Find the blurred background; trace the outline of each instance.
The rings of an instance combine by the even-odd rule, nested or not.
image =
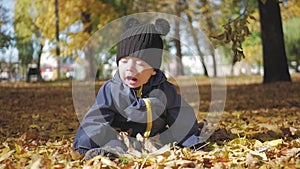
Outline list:
[[[247,0],[235,0],[231,1],[217,0],[110,0],[0,0],[0,81],[12,82],[25,81],[29,82],[38,81],[50,81],[72,79],[75,73],[74,68],[76,61],[82,53],[82,49],[90,37],[98,30],[110,22],[124,16],[142,12],[160,12],[175,15],[191,25],[191,30],[182,29],[181,25],[175,22],[170,26],[175,28],[178,39],[166,41],[165,49],[177,57],[176,61],[162,67],[174,76],[192,75],[212,77],[220,76],[219,72],[221,67],[224,75],[228,76],[251,75],[260,75],[264,77],[264,83],[283,80],[289,82],[291,73],[298,73],[300,69],[300,0],[259,0],[255,1]],[[116,68],[114,62],[115,50],[110,50],[111,54],[106,56],[100,61],[96,61],[96,54],[89,56],[90,66],[84,72],[83,79],[94,77],[100,80],[110,78]],[[197,30],[202,30],[212,43],[218,55],[221,56],[220,63],[216,63],[215,54],[206,54],[201,44],[201,37],[197,34]],[[185,49],[180,39],[184,39],[190,45],[195,46],[196,54]],[[169,59],[166,55],[164,62]]]

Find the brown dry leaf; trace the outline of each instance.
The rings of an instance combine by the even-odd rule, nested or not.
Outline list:
[[[168,163],[176,168],[186,168],[190,167],[201,168],[282,168],[300,168],[299,152],[300,146],[299,136],[300,122],[300,96],[300,75],[292,73],[293,83],[284,83],[280,82],[272,84],[261,85],[262,76],[232,77],[227,77],[227,96],[225,110],[220,121],[217,125],[216,132],[207,140],[211,143],[198,151],[190,151],[176,147],[167,146],[150,153],[143,154],[140,158],[132,155],[128,158],[121,158],[121,162],[117,160],[113,164],[99,159],[87,166],[72,148],[72,143],[79,123],[72,102],[72,85],[58,85],[54,83],[48,84],[18,84],[14,87],[9,83],[0,83],[1,96],[0,101],[1,109],[0,146],[0,168],[29,168],[35,165],[41,168],[107,168],[111,167],[130,168],[168,168],[163,163]],[[199,112],[205,112],[198,116],[200,123],[207,117],[207,111],[210,107],[211,87],[208,79],[200,77],[199,82],[199,92],[201,96]],[[32,127],[32,136],[24,134]],[[142,136],[140,142],[145,142]],[[33,124],[39,127],[29,126]],[[190,96],[196,94],[191,92]],[[274,135],[268,133],[275,133]]]
[[[165,162],[164,166],[165,165],[167,167],[173,167],[171,168],[179,166],[184,167],[188,167],[190,165],[194,165],[193,161],[187,160],[177,159],[179,160],[176,160]]]
[[[224,163],[220,162],[217,163],[213,165],[215,166],[211,167],[211,169],[226,169],[226,165]]]
[[[82,158],[83,156],[76,151],[71,148],[69,148],[69,150],[72,160],[78,160]]]
[[[270,120],[266,118],[267,117],[259,116],[254,116],[254,120],[258,122],[259,123],[266,123]]]
[[[281,153],[285,154],[279,158],[278,161],[281,164],[286,164],[291,163],[291,159],[292,160],[295,162],[294,160],[296,159],[294,158],[298,159],[300,158],[296,156],[299,156],[300,148],[291,148],[293,149],[289,149],[284,152]]]

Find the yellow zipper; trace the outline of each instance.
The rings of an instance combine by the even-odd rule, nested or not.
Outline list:
[[[147,138],[149,137],[151,132],[152,126],[152,115],[151,102],[150,100],[145,98],[146,99],[143,99],[146,105],[147,117],[147,125],[146,130],[144,134],[144,137]],[[140,98],[142,97],[142,92],[143,86],[141,86],[139,90],[137,92],[137,97]]]
[[[144,137],[147,138],[149,137],[151,132],[152,126],[152,116],[151,101],[148,99],[144,99],[146,105],[147,115],[147,125],[146,130],[144,134]]]

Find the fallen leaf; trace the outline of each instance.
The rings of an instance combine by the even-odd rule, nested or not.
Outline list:
[[[3,162],[1,161],[5,160],[11,156],[15,151],[16,150],[11,150],[7,152],[0,156],[0,162]]]
[[[292,135],[295,135],[296,134],[298,130],[295,128],[291,126],[290,125],[289,129]]]
[[[262,160],[266,161],[268,159],[265,153],[265,152],[252,151],[252,149],[249,153],[254,156],[260,160]]]
[[[283,140],[281,139],[276,139],[278,140],[267,141],[263,143],[265,145],[271,147],[277,147],[279,145],[283,144]]]
[[[247,166],[250,167],[255,167],[257,163],[259,163],[260,160],[252,155],[251,153],[247,153],[245,160]]]
[[[33,163],[31,167],[31,169],[40,169],[41,160],[43,159],[40,158],[35,161]]]
[[[83,156],[79,153],[71,148],[69,148],[69,150],[72,160],[78,160],[82,158]]]
[[[101,158],[101,162],[103,165],[107,165],[109,167],[119,168],[116,163],[112,161],[108,158],[107,157],[103,157]]]

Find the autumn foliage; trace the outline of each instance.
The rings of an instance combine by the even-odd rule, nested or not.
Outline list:
[[[35,83],[31,84],[23,83],[0,83],[0,98],[1,112],[0,123],[0,136],[1,140],[0,151],[0,168],[285,168],[300,168],[300,162],[300,75],[292,74],[293,83],[283,82],[262,85],[260,76],[237,77],[227,78],[227,98],[224,113],[216,131],[203,146],[196,151],[167,145],[155,151],[148,140],[140,140],[146,143],[142,153],[137,156],[134,152],[112,161],[106,157],[98,156],[87,161],[71,148],[73,139],[79,123],[73,107],[71,82]],[[210,91],[209,78],[199,78],[200,108],[197,114],[200,128],[204,125],[210,102]],[[121,138],[126,140],[126,135]],[[130,148],[130,142],[126,145]],[[97,84],[96,88],[101,87]]]

